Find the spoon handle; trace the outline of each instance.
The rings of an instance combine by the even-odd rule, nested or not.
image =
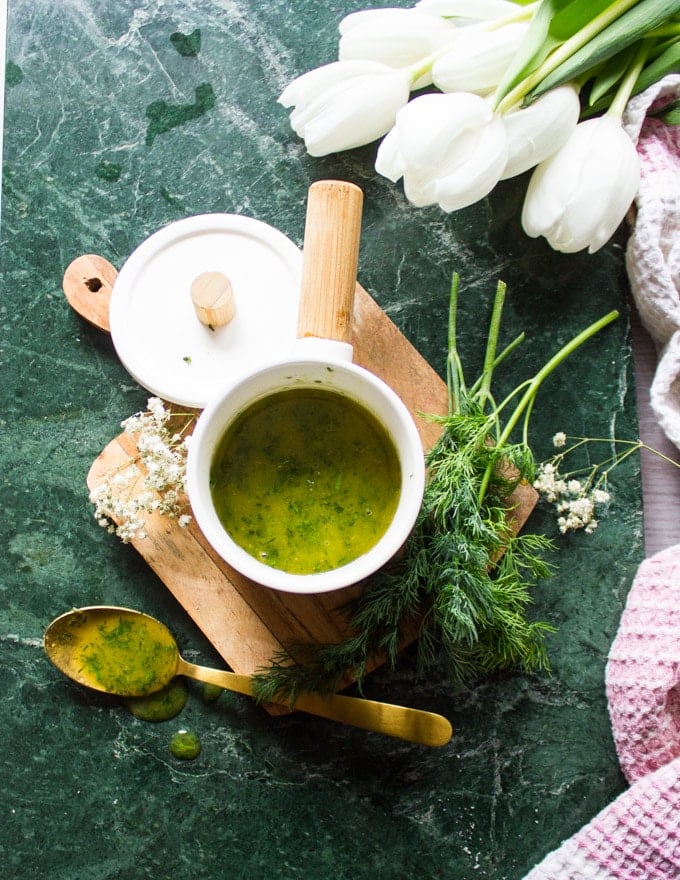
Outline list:
[[[452,728],[450,722],[441,715],[423,710],[338,694],[325,696],[310,693],[300,695],[292,708],[297,710],[418,744],[435,747],[445,745],[452,738]],[[198,666],[180,658],[176,673],[232,691],[253,696],[250,676]]]
[[[435,713],[397,705],[337,694],[325,696],[313,693],[300,695],[293,708],[312,714],[360,728],[431,747],[443,746],[452,738],[452,727],[447,719]]]

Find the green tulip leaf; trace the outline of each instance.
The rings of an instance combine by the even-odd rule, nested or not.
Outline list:
[[[545,77],[541,81],[526,97],[526,103],[530,103],[545,92],[557,86],[581,77],[598,65],[635,43],[648,32],[661,25],[674,15],[680,12],[680,0],[640,0],[637,4],[624,13],[607,27]]]
[[[563,42],[569,39],[586,26],[599,14],[612,5],[612,0],[572,0],[553,15],[550,25],[550,34],[559,42]]]
[[[604,96],[614,91],[615,86],[619,83],[636,54],[636,47],[627,47],[597,68],[588,97],[588,104],[592,106]]]
[[[632,90],[632,95],[638,94],[662,79],[669,74],[680,73],[680,41],[669,42],[665,41],[663,45],[654,49],[650,54],[650,59],[639,75]],[[582,112],[582,118],[588,117],[606,110],[609,106],[614,96],[613,90],[603,96]]]
[[[531,73],[540,67],[552,50],[581,30],[594,17],[611,5],[611,0],[543,0],[533,16],[526,34],[494,96],[497,103]]]
[[[667,124],[676,125],[680,125],[680,98],[648,115],[658,118]]]
[[[637,81],[633,93],[636,94],[662,79],[667,75],[674,73],[680,73],[680,41],[676,40],[670,43],[664,43],[663,50],[648,62]]]

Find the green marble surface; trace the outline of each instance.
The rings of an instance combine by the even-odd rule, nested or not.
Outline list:
[[[337,21],[356,7],[346,2],[226,0],[9,0],[2,211],[2,553],[0,584],[0,709],[2,721],[0,853],[5,877],[138,880],[145,878],[335,878],[407,880],[415,876],[519,880],[530,867],[612,800],[624,787],[613,746],[604,691],[604,663],[643,547],[638,463],[632,460],[616,474],[613,503],[596,534],[559,537],[550,511],[539,506],[528,526],[556,537],[558,573],[535,592],[535,613],[559,629],[550,639],[551,677],[502,676],[456,694],[440,672],[418,682],[408,653],[396,672],[380,671],[368,681],[368,695],[442,712],[454,722],[456,736],[446,748],[429,750],[305,717],[272,718],[245,698],[225,695],[206,705],[195,687],[181,716],[156,725],[136,719],[115,701],[88,693],[59,676],[42,654],[42,636],[48,621],[74,604],[119,603],[157,614],[173,629],[188,660],[220,665],[219,657],[135,551],[96,527],[84,478],[92,460],[147,397],[118,363],[110,339],[79,320],[63,299],[60,280],[69,261],[85,252],[99,253],[118,266],[143,238],[167,223],[191,214],[223,210],[258,217],[302,242],[306,190],[314,179],[333,176],[353,180],[366,190],[359,279],[437,370],[444,371],[448,283],[453,269],[463,275],[463,352],[471,364],[480,359],[485,322],[497,277],[508,282],[507,335],[528,331],[507,383],[526,377],[572,334],[614,306],[623,310],[619,321],[567,363],[546,385],[537,404],[532,435],[539,458],[548,454],[553,432],[628,437],[637,432],[621,235],[596,255],[561,256],[522,235],[518,217],[526,178],[501,184],[488,200],[451,216],[408,206],[400,191],[373,172],[374,146],[321,160],[308,157],[275,99],[292,76],[335,57]],[[197,731],[204,747],[196,761],[182,762],[168,753],[170,737],[182,726]]]

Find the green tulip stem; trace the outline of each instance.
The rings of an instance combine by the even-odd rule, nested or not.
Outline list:
[[[621,120],[627,103],[633,91],[639,76],[646,62],[652,40],[647,39],[643,39],[640,43],[639,47],[618,88],[614,98],[605,115]]]
[[[474,29],[489,31],[495,30],[509,24],[520,22],[531,18],[540,4],[540,0],[520,7],[517,12],[513,12],[501,18],[481,22],[470,27]],[[408,71],[411,77],[411,87],[421,77],[428,73],[438,59],[452,50],[453,42],[443,46],[435,52],[415,63]],[[452,37],[457,32],[452,28]]]
[[[518,8],[518,12],[512,12],[505,16],[480,23],[479,28],[483,30],[496,30],[507,25],[521,22],[531,18],[540,4],[540,0]]]
[[[593,38],[636,4],[639,0],[617,0],[601,13],[595,17],[571,37],[557,47],[540,66],[523,80],[502,99],[494,109],[501,114],[508,111],[521,103],[525,96],[534,88],[549,74],[589,42]]]
[[[531,412],[538,390],[545,379],[552,373],[554,369],[582,344],[620,316],[618,310],[612,310],[601,318],[582,331],[556,353],[535,375],[526,385],[526,389],[515,409],[512,413],[497,440],[496,446],[503,447],[509,440],[510,436],[522,417],[525,416],[524,434],[528,433],[526,422]],[[483,501],[495,464],[491,461],[479,487],[478,498],[479,504]]]

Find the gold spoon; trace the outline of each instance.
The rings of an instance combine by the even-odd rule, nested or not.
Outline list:
[[[164,624],[144,613],[130,609],[110,606],[91,606],[69,611],[52,621],[45,632],[44,645],[48,658],[63,673],[77,682],[96,690],[125,697],[145,696],[161,689],[177,674],[236,692],[253,696],[250,676],[204,667],[188,662],[181,657],[174,637]],[[447,719],[437,714],[406,707],[336,694],[327,696],[304,694],[298,697],[292,708],[350,725],[427,746],[444,746],[452,737],[452,727]]]

